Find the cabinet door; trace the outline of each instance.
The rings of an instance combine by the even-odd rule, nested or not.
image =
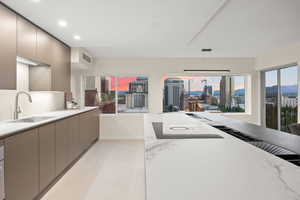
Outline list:
[[[71,91],[71,49],[68,47],[64,46],[64,54],[63,59],[64,59],[63,63],[64,69],[64,91],[69,92]]]
[[[39,147],[40,151],[39,156],[40,171],[39,175],[40,191],[44,189],[54,180],[55,176],[55,124],[53,123],[39,128]]]
[[[70,63],[70,48],[55,40],[53,40],[53,54],[54,54],[53,58],[53,62],[51,66],[52,72],[52,90],[55,91],[62,91],[69,92],[70,90],[70,70],[71,72]]]
[[[16,27],[17,18],[15,14],[6,8],[4,6],[0,5],[0,39],[1,43],[0,54],[0,89],[16,89],[16,36],[17,32]]]
[[[92,111],[91,116],[92,114],[91,118],[92,116],[92,142],[93,142],[99,138],[99,110],[94,110],[96,111]]]
[[[33,60],[36,60],[36,46],[37,32],[37,28],[32,24],[26,20],[21,17],[18,17],[17,22],[17,54],[18,56]]]
[[[10,137],[5,140],[5,178],[6,200],[32,200],[38,195],[39,191],[39,163],[38,130],[34,129],[17,135]]]
[[[75,117],[70,118],[70,144],[71,157],[71,162],[77,158],[81,153],[80,144],[80,123],[79,125],[80,118],[79,116],[75,116]]]
[[[90,120],[89,113],[84,113],[80,115],[80,142],[81,152],[82,152],[88,148],[89,144],[91,128],[90,125]]]
[[[80,115],[80,139],[81,147],[82,151],[86,150],[99,136],[99,120],[98,111],[89,111],[91,112],[87,112]]]
[[[55,135],[56,133],[56,149],[55,153],[56,161],[56,176],[58,176],[68,165],[70,152],[69,143],[70,145],[69,138],[69,121],[67,120],[63,120],[56,122]]]
[[[40,66],[38,67],[29,67],[29,87],[30,91],[51,91],[51,68],[47,66]]]
[[[53,61],[52,55],[52,38],[50,35],[43,31],[39,29],[37,32],[37,60],[42,63],[44,63],[50,65],[51,65]]]

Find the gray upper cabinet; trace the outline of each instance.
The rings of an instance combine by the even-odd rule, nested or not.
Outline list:
[[[17,66],[16,57],[19,56],[46,65],[50,67],[29,70],[30,90],[35,91],[59,91],[70,92],[71,72],[71,52],[70,48],[33,24],[31,22],[16,14],[4,6],[0,4],[0,39],[1,43],[0,54],[0,89],[8,89],[15,90],[17,86]]]
[[[53,41],[54,41],[51,36],[47,33],[39,29],[37,31],[37,60],[42,63],[44,63],[48,65],[51,65],[53,61],[53,49],[52,51]]]
[[[5,7],[1,5],[0,6],[0,39],[1,43],[0,54],[0,89],[8,89],[12,90],[16,89],[16,32],[17,34],[16,27],[17,17],[13,12],[9,10]]]
[[[70,48],[48,35],[44,35],[47,33],[38,31],[38,47],[37,56],[39,62],[44,63],[50,65],[50,66],[31,67],[29,71],[29,76],[30,84],[29,82],[30,90],[35,91],[57,91],[70,92],[70,84],[71,80],[70,79],[71,75],[70,54]]]
[[[32,24],[28,21],[22,18],[23,17],[18,17],[17,20],[17,54],[18,56],[32,60],[36,60],[37,35],[37,27]]]
[[[46,188],[55,178],[56,174],[55,173],[55,124],[54,123],[47,125],[43,126],[38,129],[39,133],[39,164],[40,168],[39,172],[39,176],[40,192]]]
[[[51,78],[52,76],[51,67],[45,66],[41,66],[37,67],[29,67],[29,87],[30,91],[51,91],[52,89],[51,84],[52,82]]]
[[[70,48],[61,43],[61,42],[54,40],[53,45],[53,52],[54,56],[53,57],[53,61],[51,66],[52,74],[52,90],[55,91],[61,91],[70,92],[70,85],[71,79],[70,81],[71,73],[70,52]]]
[[[34,129],[19,134],[5,139],[5,180],[6,200],[32,200],[38,195],[39,191],[39,158],[38,135],[38,129]]]

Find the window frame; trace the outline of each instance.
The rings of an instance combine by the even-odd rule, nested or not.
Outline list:
[[[118,112],[118,94],[119,88],[118,81],[119,83],[119,78],[130,77],[138,77],[140,76],[147,77],[148,81],[148,103],[149,101],[149,77],[148,75],[144,75],[138,74],[139,75],[133,74],[119,74],[115,75],[111,74],[99,74],[101,75],[96,75],[100,77],[100,80],[102,76],[107,77],[115,77],[115,109],[115,113],[100,113],[104,115],[109,115],[116,116],[121,114],[122,115],[127,114],[131,115],[132,114],[142,114],[149,113],[149,104],[148,107],[148,111],[146,112]],[[100,92],[101,94],[101,91]]]
[[[261,93],[261,122],[262,126],[266,127],[266,108],[265,104],[266,92],[265,94],[266,86],[266,72],[275,71],[277,72],[277,87],[278,85],[277,94],[277,109],[277,113],[278,125],[277,123],[278,128],[273,130],[277,130],[281,131],[281,109],[282,101],[281,96],[282,98],[281,83],[281,70],[284,69],[291,67],[298,67],[297,82],[298,87],[297,92],[298,92],[297,97],[298,101],[300,96],[299,91],[299,85],[300,81],[299,79],[300,67],[297,62],[296,62],[288,64],[269,68],[260,71],[261,89],[260,95]],[[299,122],[299,113],[297,117],[297,122]],[[298,114],[299,112],[299,101],[298,103]]]
[[[220,112],[220,114],[225,115],[250,115],[251,113],[251,98],[252,92],[251,94],[252,77],[250,73],[208,73],[203,72],[199,73],[178,73],[166,74],[162,76],[161,75],[163,95],[164,97],[164,77],[169,76],[181,76],[200,77],[213,77],[232,76],[230,77],[239,76],[243,76],[244,78],[245,99],[245,111],[243,112]],[[162,109],[163,111],[163,106]]]

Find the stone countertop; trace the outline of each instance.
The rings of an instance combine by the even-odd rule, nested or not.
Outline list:
[[[52,118],[48,119],[42,121],[30,123],[14,123],[12,120],[8,121],[1,121],[0,124],[0,139],[4,139],[5,138],[24,131],[31,129],[53,122],[66,118],[82,113],[93,110],[97,109],[97,107],[85,107],[83,108],[71,110],[61,110],[50,112],[33,115],[24,117],[25,118],[36,117],[50,117]],[[19,118],[22,119],[24,119],[23,118]]]
[[[205,112],[199,112],[197,113],[192,113],[201,118],[204,118],[212,121],[207,122],[209,123],[214,123],[218,125],[224,125],[228,127],[241,132],[246,135],[247,135],[256,139],[262,140],[267,142],[273,144],[283,147],[298,154],[300,154],[300,136],[295,135],[280,131],[268,128],[263,127],[255,124],[248,123],[244,121],[237,119],[229,118],[220,114]]]
[[[264,200],[268,199],[277,200],[300,200],[300,168],[290,163],[264,151],[210,126],[201,120],[189,117],[182,113],[167,113],[163,114],[145,114],[145,156],[146,178],[146,194],[147,200],[197,200],[201,199],[218,200]],[[166,139],[160,140],[156,138],[151,122],[163,122],[163,130],[169,134],[173,134],[169,127],[178,126],[191,127],[200,134],[213,133],[224,137],[224,139]],[[189,131],[181,130],[175,130],[179,134],[189,134]]]

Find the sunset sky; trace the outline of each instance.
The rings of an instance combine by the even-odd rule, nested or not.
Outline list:
[[[164,76],[163,79],[172,78],[179,78],[184,80],[184,86],[187,91],[188,89],[188,81],[190,80],[191,91],[202,91],[205,85],[205,80],[207,81],[207,85],[209,85],[213,86],[213,91],[219,90],[220,84],[221,76],[199,77],[201,76]],[[123,78],[118,78],[118,81],[119,91],[127,91],[129,88],[129,83],[134,81],[138,78],[136,77],[121,77]],[[235,89],[239,89],[244,88],[244,77],[240,76],[235,76]],[[111,87],[112,92],[116,89],[116,85],[115,85],[117,77],[106,77],[109,81],[110,79]]]
[[[136,79],[136,77],[123,77],[125,78],[121,77],[123,78],[118,78],[118,83],[119,89],[119,91],[125,91],[129,89],[129,83],[135,81]],[[115,85],[116,81],[115,81],[117,78],[115,77],[109,77],[111,82],[111,90],[114,91],[116,87]]]

